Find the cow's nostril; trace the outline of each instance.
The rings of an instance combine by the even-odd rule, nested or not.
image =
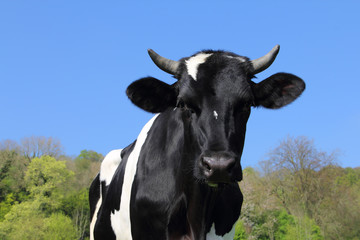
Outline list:
[[[232,173],[234,168],[236,164],[235,158],[220,155],[218,156],[214,155],[216,156],[210,157],[203,157],[200,162],[200,166],[204,175],[207,179],[208,181],[213,182],[229,182],[233,173]]]
[[[205,162],[203,162],[203,166],[204,166],[206,170],[211,171],[211,168],[209,164]]]

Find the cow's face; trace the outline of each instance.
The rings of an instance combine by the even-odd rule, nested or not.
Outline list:
[[[162,112],[169,108],[176,109],[182,113],[182,119],[189,127],[188,135],[196,156],[191,163],[194,175],[199,180],[204,181],[213,186],[219,183],[227,183],[241,180],[242,176],[240,161],[244,143],[246,127],[252,106],[263,106],[267,108],[279,108],[293,101],[301,94],[305,87],[304,82],[299,78],[291,74],[279,73],[272,76],[257,84],[251,80],[255,74],[267,68],[274,61],[279,49],[277,45],[272,51],[263,57],[254,61],[228,52],[216,51],[204,51],[176,62],[161,57],[151,50],[149,50],[150,55],[154,61],[161,69],[174,75],[179,80],[171,86],[154,78],[143,78],[131,84],[127,90],[127,94],[134,104],[147,111],[154,112]]]

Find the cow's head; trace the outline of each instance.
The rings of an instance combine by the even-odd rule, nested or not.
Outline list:
[[[218,51],[202,51],[190,57],[175,61],[160,56],[152,50],[148,50],[150,56],[156,65],[164,71],[173,75],[178,81],[171,86],[157,79],[150,77],[137,80],[128,87],[127,94],[131,101],[140,108],[153,113],[162,112],[169,108],[182,110],[182,118],[189,126],[189,131],[195,142],[196,147],[194,151],[199,153],[197,159],[193,162],[194,176],[198,179],[213,185],[241,180],[242,176],[240,161],[244,143],[246,126],[252,107],[262,106],[266,108],[275,109],[280,108],[294,101],[305,90],[305,83],[295,75],[284,73],[277,73],[258,83],[253,82],[254,75],[264,70],[270,66],[277,56],[279,49],[278,44],[266,55],[258,59],[251,61],[247,58],[230,52]]]

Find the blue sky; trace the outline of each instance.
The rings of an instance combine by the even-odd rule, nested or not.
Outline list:
[[[276,44],[280,44],[281,50],[276,60],[269,69],[258,75],[259,81],[277,72],[290,72],[306,80],[307,88],[303,95],[294,103],[280,110],[254,109],[250,118],[242,162],[243,166],[254,166],[266,157],[267,152],[288,136],[306,136],[313,139],[317,148],[329,152],[340,150],[339,161],[341,166],[359,167],[360,105],[358,100],[360,83],[357,71],[360,64],[360,29],[360,1],[226,1],[202,0],[186,1],[0,1],[0,8],[0,117],[0,140],[10,139],[18,141],[23,137],[34,135],[56,137],[61,141],[68,155],[78,155],[82,149],[94,150],[103,154],[113,149],[125,147],[136,138],[143,125],[150,119],[151,115],[133,106],[125,95],[126,87],[133,81],[145,76],[153,76],[171,84],[174,79],[157,68],[147,55],[147,49],[151,48],[166,57],[176,60],[203,49],[219,49],[228,50],[254,59],[264,55]]]

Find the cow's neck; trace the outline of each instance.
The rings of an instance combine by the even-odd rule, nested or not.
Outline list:
[[[191,231],[193,239],[205,239],[206,234],[210,229],[212,222],[213,217],[212,215],[216,200],[217,194],[217,190],[209,187],[205,185],[200,185],[199,183],[195,183],[188,197],[187,218],[192,231]]]

